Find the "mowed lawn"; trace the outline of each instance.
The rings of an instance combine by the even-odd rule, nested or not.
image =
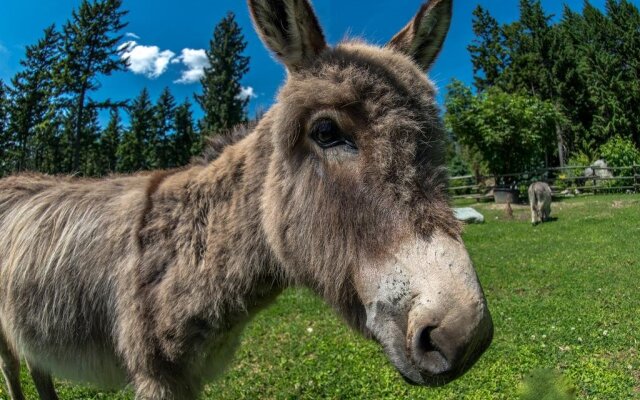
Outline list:
[[[533,371],[550,370],[562,375],[565,387],[573,389],[577,398],[594,399],[640,399],[640,195],[614,195],[570,199],[554,204],[552,214],[558,220],[535,227],[530,226],[528,207],[514,207],[514,219],[508,219],[504,209],[490,204],[476,205],[488,220],[485,224],[466,227],[464,237],[485,290],[495,324],[495,336],[492,346],[471,371],[457,381],[438,389],[412,387],[404,383],[377,345],[361,338],[344,326],[322,301],[303,289],[289,290],[249,325],[235,362],[223,378],[207,387],[203,399],[393,399],[518,399],[523,380]],[[102,393],[58,382],[57,386],[61,399],[131,399],[132,393]],[[27,398],[37,398],[29,376],[22,371]],[[542,380],[542,389],[552,387],[554,382]],[[0,398],[7,398],[4,382],[0,389]]]

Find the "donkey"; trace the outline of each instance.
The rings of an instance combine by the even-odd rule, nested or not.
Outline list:
[[[532,225],[536,225],[539,223],[549,221],[551,211],[552,193],[551,189],[547,183],[541,182],[533,182],[528,189],[528,194],[531,211]]]
[[[295,284],[309,287],[326,300],[351,327],[380,343],[393,365],[409,383],[433,386],[445,384],[467,371],[491,343],[493,327],[487,304],[448,201],[443,156],[444,131],[434,97],[435,89],[425,75],[440,50],[451,22],[452,0],[432,0],[423,5],[413,20],[382,49],[355,40],[328,47],[309,0],[248,0],[254,24],[263,41],[289,72],[276,103],[253,130],[202,162],[180,169],[93,180],[28,174],[0,180],[0,353],[2,369],[12,400],[23,399],[19,378],[20,359],[25,359],[41,399],[57,399],[51,376],[113,388],[131,385],[138,399],[194,399],[208,380],[220,375],[231,359],[243,328],[260,309],[269,305],[284,288]]]

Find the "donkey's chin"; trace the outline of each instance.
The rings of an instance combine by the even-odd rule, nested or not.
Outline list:
[[[420,370],[420,368],[412,362],[405,352],[404,345],[398,348],[392,349],[386,346],[378,338],[377,341],[381,343],[385,349],[385,352],[390,361],[405,381],[409,384],[415,386],[439,387],[445,385],[463,374],[461,373],[446,373],[434,375],[426,373]]]
[[[479,356],[472,360],[469,360],[465,363],[463,368],[450,369],[451,361],[439,354],[436,356],[439,358],[438,363],[440,363],[442,372],[436,373],[427,372],[412,361],[410,357],[406,352],[406,347],[403,345],[394,349],[384,345],[378,337],[377,341],[381,343],[385,349],[387,356],[398,372],[407,383],[414,386],[441,387],[460,377],[475,364]],[[405,341],[400,339],[403,343]]]

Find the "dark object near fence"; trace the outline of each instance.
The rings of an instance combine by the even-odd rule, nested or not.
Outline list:
[[[510,188],[494,188],[493,192],[494,194],[494,200],[496,204],[511,204],[519,202],[519,190]]]
[[[553,197],[562,197],[578,193],[590,193],[595,194],[613,192],[631,192],[640,193],[640,165],[635,165],[624,167],[600,167],[595,166],[576,166],[540,169],[535,171],[492,176],[476,176],[472,175],[451,177],[449,191],[453,199],[462,198],[481,200],[488,200],[495,199],[496,203],[506,204],[504,191],[509,189],[496,188],[495,182],[501,182],[507,178],[526,188],[532,181],[541,181],[549,184],[553,192]],[[583,173],[589,168],[593,174],[586,178]],[[607,173],[599,173],[601,169],[606,169]],[[519,199],[517,199],[511,203],[517,203]]]

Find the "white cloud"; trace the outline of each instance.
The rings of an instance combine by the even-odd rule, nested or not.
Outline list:
[[[183,84],[189,84],[197,82],[204,76],[204,69],[209,66],[209,64],[206,53],[204,49],[192,49],[186,48],[181,50],[181,55],[170,62],[175,63],[183,63],[187,68],[183,70],[179,79],[173,82]]]
[[[241,92],[238,96],[238,98],[243,99],[250,99],[257,98],[258,96],[255,92],[253,87],[249,86],[247,87],[243,87],[241,88]]]
[[[123,36],[128,37],[139,40],[141,38],[138,35],[132,32],[128,32]]]
[[[168,65],[174,57],[175,53],[169,50],[165,50],[161,51],[158,46],[148,46],[140,45],[136,42],[132,40],[120,45],[119,49],[123,51],[122,58],[128,58],[128,68],[135,74],[141,74],[149,78],[154,79],[166,72]]]

